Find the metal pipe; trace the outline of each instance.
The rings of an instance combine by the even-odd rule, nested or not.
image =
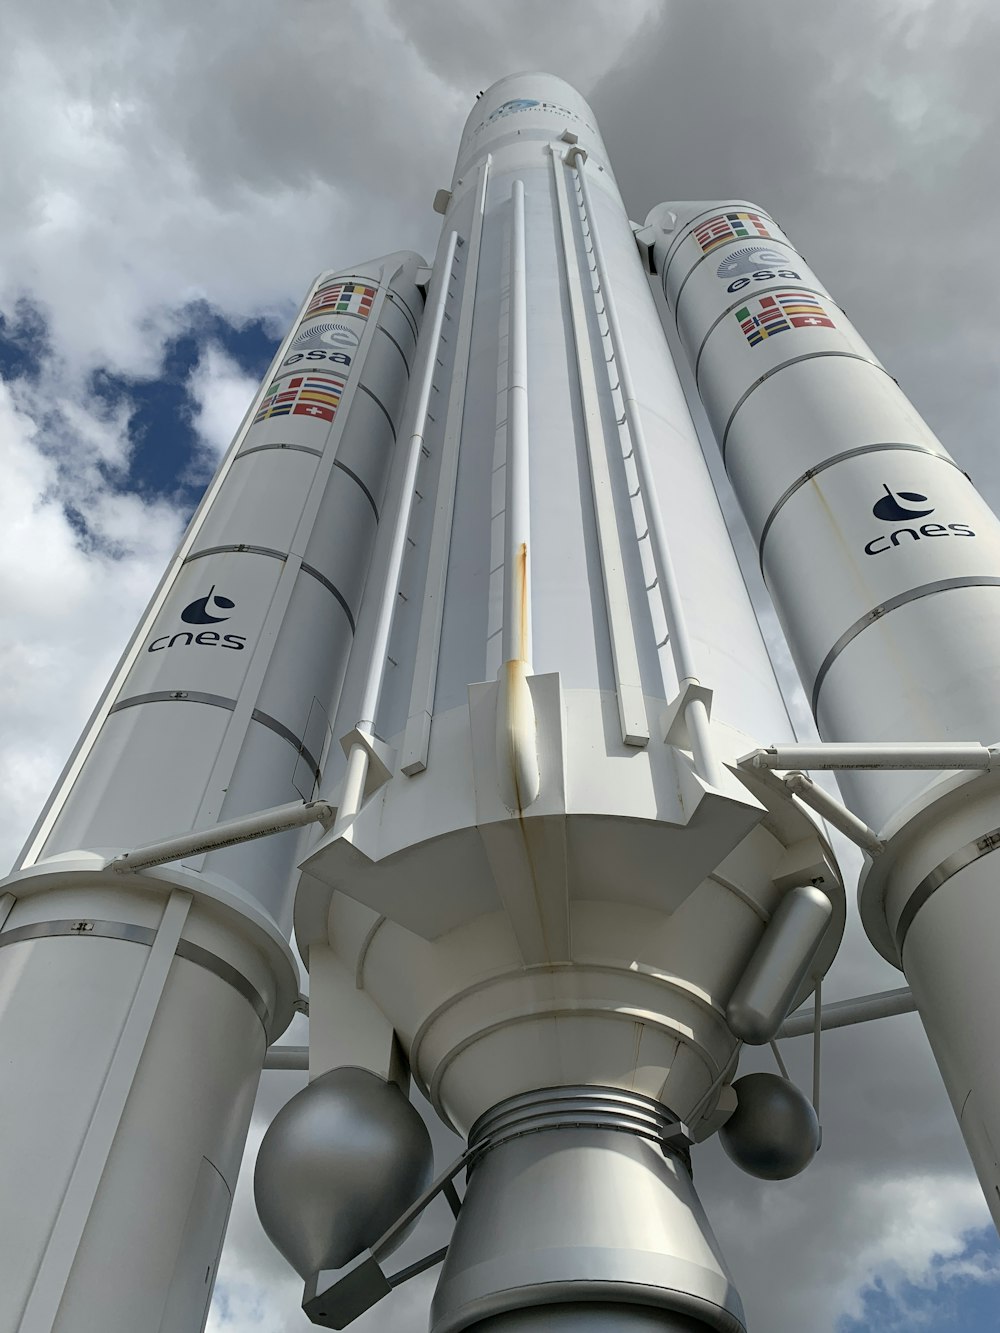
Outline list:
[[[504,609],[502,635],[503,662],[520,661],[530,664],[530,506],[528,449],[527,345],[527,286],[525,240],[524,188],[522,180],[515,180],[512,185],[508,340],[507,345],[507,390]]]
[[[209,828],[155,842],[120,854],[107,863],[109,868],[119,873],[133,872],[222,848],[235,845],[317,822],[332,823],[337,811],[325,801],[291,803],[227,821]]]
[[[820,1113],[821,1070],[822,998],[822,977],[817,975],[814,995],[813,1014],[813,1058],[812,1081],[812,1104],[818,1120]]]
[[[680,691],[690,682],[700,683],[683,613],[681,598],[662,515],[657,501],[645,434],[612,288],[609,280],[584,166],[586,154],[578,148],[570,150],[569,158],[576,160],[578,177],[590,228],[590,237],[614,354],[618,369],[625,413],[648,526],[652,553],[668,632],[668,639]],[[692,700],[684,710],[696,768],[701,777],[713,787],[723,786],[724,775],[711,743],[707,710],[702,700]]]
[[[770,1048],[774,1057],[780,1073],[783,1078],[788,1081],[792,1081],[786,1065],[778,1047],[776,1039],[772,1039],[769,1043]]]
[[[414,429],[408,442],[405,468],[385,579],[369,656],[368,669],[357,728],[370,735],[374,734],[375,717],[382,687],[415,490],[417,473],[422,452],[436,360],[435,351],[439,343],[450,289],[450,278],[459,234],[453,230],[450,234],[439,274],[440,281],[434,302],[424,364],[414,411]],[[358,813],[362,804],[369,760],[367,750],[357,742],[351,748],[342,796],[333,834],[338,836]]]
[[[898,1015],[915,1012],[916,1004],[910,988],[903,988],[857,997],[823,1006],[821,1010],[820,1023],[821,1030],[826,1031]],[[797,1010],[784,1021],[776,1037],[781,1040],[813,1033],[815,1025],[814,1007],[810,1005]]]
[[[949,744],[899,742],[895,743],[846,743],[782,744],[759,749],[738,760],[739,767],[751,769],[876,770],[919,770],[956,769],[990,770],[1000,757],[1000,747],[988,747],[976,742]]]
[[[267,1070],[288,1071],[304,1071],[308,1070],[309,1047],[300,1045],[285,1045],[278,1044],[270,1046],[266,1051],[263,1068]]]
[[[884,852],[885,844],[872,829],[804,773],[794,770],[783,777],[784,786],[846,837],[871,855],[876,856]]]

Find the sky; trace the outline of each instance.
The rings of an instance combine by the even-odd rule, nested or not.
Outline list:
[[[0,851],[12,862],[314,273],[406,247],[432,255],[440,222],[430,208],[435,189],[448,183],[460,130],[476,93],[504,73],[545,68],[571,81],[592,101],[628,208],[638,221],[662,198],[750,197],[774,214],[989,502],[1000,508],[1000,455],[996,450],[1000,268],[995,262],[1000,11],[987,0],[554,0],[420,0],[139,0],[4,6],[0,67],[6,113],[0,121],[4,187],[0,201],[0,758]],[[752,1333],[948,1333],[1000,1329],[1000,1250],[917,1018],[910,1016],[829,1034],[824,1043],[823,1149],[803,1177],[779,1185],[750,1181],[711,1143],[695,1156],[696,1183],[746,1304]],[[253,1156],[268,1119],[304,1082],[298,1074],[264,1074],[210,1319],[210,1333],[302,1333],[301,1285],[260,1232],[249,1187]],[[903,984],[869,947],[854,915],[824,993],[829,1000]],[[432,1274],[401,1289],[355,1326],[364,1333],[424,1330]],[[441,1245],[448,1226],[442,1205],[416,1232],[401,1260]],[[809,1086],[809,1041],[786,1043],[791,1072]],[[846,854],[850,898],[858,861]],[[440,1163],[454,1147],[436,1134]]]

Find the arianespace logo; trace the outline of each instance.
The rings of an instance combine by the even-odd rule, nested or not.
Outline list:
[[[884,493],[871,508],[874,517],[885,523],[903,525],[881,533],[867,542],[864,548],[866,555],[880,555],[904,544],[927,538],[953,537],[975,537],[975,532],[969,525],[962,523],[918,522],[934,513],[936,506],[930,503],[928,496],[915,491],[901,490],[894,492],[883,482]]]
[[[491,122],[503,116],[537,107],[541,104],[538,99],[526,98],[510,99],[491,113],[487,123]]]
[[[246,643],[245,636],[206,629],[194,630],[181,630],[171,635],[162,635],[153,639],[148,648],[148,652],[161,651],[179,646],[205,646],[244,650]],[[198,627],[225,623],[231,618],[227,613],[235,610],[235,603],[232,599],[217,593],[214,584],[207,594],[189,603],[180,613],[180,619],[184,624]]]
[[[589,129],[594,129],[577,114],[558,104],[544,100],[529,98],[516,98],[503,103],[491,113],[487,119],[477,126],[476,134],[486,125],[493,124],[499,119],[507,116],[537,109],[551,114],[582,123]]]

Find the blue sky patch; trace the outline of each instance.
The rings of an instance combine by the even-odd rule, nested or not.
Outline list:
[[[259,318],[237,326],[201,301],[184,309],[185,330],[167,342],[160,376],[155,380],[137,380],[98,369],[91,377],[91,392],[112,407],[126,397],[133,408],[129,431],[133,446],[129,475],[119,483],[148,500],[165,498],[193,508],[209,478],[198,470],[199,442],[192,421],[193,405],[187,391],[187,382],[207,344],[216,343],[254,380],[261,380],[278,344],[271,321]]]
[[[1000,1240],[992,1227],[967,1233],[965,1249],[957,1256],[934,1256],[924,1282],[918,1285],[909,1281],[894,1282],[877,1279],[863,1294],[863,1314],[859,1319],[845,1318],[838,1324],[838,1333],[929,1333],[999,1333],[1000,1322]]]

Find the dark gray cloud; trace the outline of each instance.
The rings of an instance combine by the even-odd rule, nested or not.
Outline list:
[[[1000,61],[1000,14],[984,3],[900,3],[896,0],[774,0],[751,7],[724,0],[699,0],[698,5],[673,3],[600,81],[591,94],[625,199],[638,218],[661,199],[746,197],[773,211],[891,372],[995,505],[1000,498],[1000,470],[992,444],[992,423],[1000,406],[993,313],[1000,301],[1000,273],[992,261],[998,178],[994,133],[1000,104],[995,71]]]

